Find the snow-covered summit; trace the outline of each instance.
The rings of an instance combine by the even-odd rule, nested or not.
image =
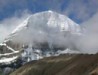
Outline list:
[[[46,11],[38,13],[35,14],[30,16],[14,30],[13,31],[6,40],[10,40],[9,39],[16,42],[20,42],[24,43],[23,42],[27,43],[27,42],[31,43],[36,41],[39,42],[43,42],[43,41],[45,42],[50,41],[51,38],[52,40],[56,38],[59,39],[58,36],[62,36],[62,34],[60,33],[64,32],[79,33],[81,29],[80,29],[79,25],[74,22],[66,16],[49,10],[50,11]]]
[[[41,27],[42,28],[46,26],[49,27],[54,28],[52,27],[57,28],[59,29],[57,30],[61,30],[62,32],[62,30],[76,32],[80,31],[79,25],[74,22],[66,16],[64,15],[62,15],[58,13],[54,12],[50,10],[48,11],[46,11],[35,14],[30,16],[21,24],[11,33],[14,33],[24,28],[25,27],[29,27],[27,26],[34,27],[36,26],[37,28],[39,25],[39,29]]]

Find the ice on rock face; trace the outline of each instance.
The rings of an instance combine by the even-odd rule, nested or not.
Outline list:
[[[25,51],[22,53],[22,59],[24,59],[28,62],[32,60],[37,60],[37,54],[34,53],[34,48],[33,50],[32,45],[29,45],[29,47],[23,50]]]
[[[27,62],[34,60],[37,60],[43,58],[40,50],[36,49],[35,50],[32,46],[32,44],[29,44],[27,48],[24,48],[24,50],[22,54],[21,55],[23,61],[24,59],[26,63]]]

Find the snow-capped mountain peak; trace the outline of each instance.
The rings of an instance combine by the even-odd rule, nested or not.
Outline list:
[[[34,26],[34,24],[31,24],[33,25],[29,24],[33,21],[33,23],[34,23],[38,20],[39,22],[41,19],[42,23],[38,22],[41,24],[40,25],[45,22],[46,24],[43,25],[47,25],[51,27],[60,27],[61,29],[60,30],[71,31],[75,32],[73,31],[80,31],[79,25],[74,22],[66,16],[64,15],[59,14],[50,10],[48,11],[42,12],[32,15],[31,15],[22,23],[18,26],[17,27],[12,33],[14,33],[21,30],[22,29],[28,26]]]
[[[4,42],[5,43],[9,45],[9,46],[13,48],[17,51],[19,51],[19,55],[21,52],[21,50],[23,50],[23,54],[21,55],[24,59],[28,57],[28,59],[25,59],[28,61],[32,59],[37,59],[47,56],[45,57],[50,56],[57,54],[55,55],[59,55],[58,50],[63,50],[70,49],[68,44],[69,44],[72,37],[77,34],[80,33],[81,30],[79,25],[78,24],[74,22],[66,16],[49,10],[50,11],[46,11],[38,13],[31,15],[22,23],[16,27],[16,30],[15,28],[9,36],[8,36]],[[14,54],[13,55],[14,57]]]
[[[79,25],[74,22],[66,16],[49,10],[50,11],[46,11],[34,14],[35,15],[30,15],[25,21],[18,26],[17,27],[11,34],[7,39],[7,40],[10,39],[14,41],[20,40],[18,41],[20,42],[24,42],[22,41],[28,42],[30,39],[30,42],[33,41],[37,40],[38,42],[38,39],[40,43],[42,39],[42,41],[46,41],[49,36],[51,37],[54,36],[56,38],[61,32],[66,31],[73,33],[79,33],[81,29],[80,29]],[[39,39],[39,35],[41,39],[40,41]]]

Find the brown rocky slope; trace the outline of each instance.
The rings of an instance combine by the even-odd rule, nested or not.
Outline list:
[[[26,64],[14,72],[9,75],[98,75],[98,54],[93,54],[95,55],[91,54],[90,55],[88,54],[66,54],[64,55],[63,55],[52,57],[45,58],[37,61],[33,61]]]

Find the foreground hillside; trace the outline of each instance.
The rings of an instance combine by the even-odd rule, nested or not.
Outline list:
[[[11,74],[9,75],[98,75],[98,54],[92,55],[93,54],[89,55],[85,54],[86,55],[80,54],[75,54],[71,55],[67,54],[66,55],[62,55],[55,57],[51,57],[42,59],[37,61],[33,61],[26,64]]]

